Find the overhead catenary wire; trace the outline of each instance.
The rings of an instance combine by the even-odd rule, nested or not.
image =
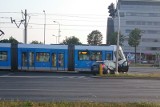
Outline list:
[[[62,32],[65,31],[86,31],[91,32],[89,31],[94,30],[100,28],[106,28],[107,21],[106,23],[107,16],[106,15],[90,14],[91,15],[83,14],[61,14],[51,13],[47,13],[47,15],[46,21],[47,19],[46,27],[46,31],[47,29],[50,33],[51,32],[58,29],[56,29],[56,24],[52,23],[53,20],[60,21],[61,23],[61,28]],[[22,12],[0,12],[0,15],[3,17],[0,17],[3,20],[0,20],[0,27],[4,29],[14,29],[18,30],[17,28],[12,25],[11,26],[10,17],[13,15],[17,23],[20,23],[23,15],[22,16]],[[33,30],[33,32],[38,32],[35,30],[42,30],[44,25],[43,20],[44,22],[44,14],[42,13],[34,13],[30,12],[32,13],[27,13],[31,18],[30,17],[30,22],[28,23],[28,27],[29,31]],[[19,30],[23,30],[24,28],[24,26],[21,26]]]
[[[86,18],[92,19],[90,18],[95,19],[100,19],[104,18],[108,16],[106,13],[106,15],[102,14],[104,15],[100,14],[65,14],[51,13],[47,13],[47,16],[58,16],[62,17],[61,16],[66,17],[70,17],[74,18],[72,17],[79,18],[83,18],[81,19],[85,18],[88,19]],[[38,16],[43,16],[43,13],[28,13],[28,15],[38,17],[36,16],[40,17]],[[0,12],[0,14],[22,14],[22,12]]]
[[[95,19],[97,20],[93,19],[92,20],[88,19],[77,19],[63,18],[45,18],[48,20],[54,20],[67,21],[74,22],[74,21],[78,22],[76,21],[81,22],[104,22],[105,19]],[[43,20],[43,18],[38,18],[40,17],[36,18],[38,17],[32,17],[32,19],[41,20]]]
[[[76,15],[72,14],[69,15],[65,14],[59,14],[47,13],[48,18],[47,16],[46,20],[49,20],[60,20],[69,21],[84,22],[103,22],[105,19],[106,21],[107,15],[101,15],[95,14],[93,15],[94,14],[83,16],[83,14],[74,14]],[[27,14],[31,17],[32,15],[32,20],[37,19],[35,20],[39,19],[43,20],[43,13],[29,13]],[[0,12],[0,14],[3,13],[7,13],[7,16],[8,16],[8,13],[16,14],[19,13],[17,14],[22,14],[22,12]],[[0,18],[7,19],[11,18],[9,17],[1,17]],[[55,18],[55,17],[49,17],[52,16],[56,16],[56,18],[56,19]],[[63,18],[58,16],[64,16]],[[72,17],[76,17],[76,19],[74,18]],[[16,19],[18,18],[13,17]],[[101,16],[102,16],[104,17],[102,18]]]
[[[69,29],[65,28],[67,29],[62,29],[60,30],[67,31],[88,31],[88,29],[82,28],[75,28]],[[43,30],[45,28],[40,28],[36,27],[38,28],[28,27],[29,30]],[[7,29],[18,29],[14,27],[2,27],[0,28]],[[52,28],[53,29],[49,28],[46,28],[46,30],[55,31],[59,30],[58,29]],[[21,30],[23,30],[23,28],[19,28]]]
[[[95,19],[100,18],[98,19],[103,18],[109,16],[106,14],[107,15],[93,14],[61,14],[51,13],[47,13],[47,16],[57,16],[61,17],[61,16],[66,17],[70,17],[74,18],[72,17],[79,18],[83,18],[81,19],[86,18],[86,19],[89,18],[89,19],[92,18],[94,19],[97,18]],[[31,15],[32,16],[36,16],[34,17],[39,16],[43,16],[43,14],[41,13],[27,13]]]

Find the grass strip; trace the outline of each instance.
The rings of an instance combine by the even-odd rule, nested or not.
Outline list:
[[[102,103],[86,102],[33,102],[29,101],[25,102],[17,101],[0,101],[0,107],[160,107],[160,103],[145,102],[125,103]]]

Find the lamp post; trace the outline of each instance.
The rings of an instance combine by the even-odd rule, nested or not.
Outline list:
[[[140,42],[140,65],[142,61],[142,37],[141,35]]]
[[[53,21],[53,22],[58,24],[59,28],[58,29],[58,45],[60,41],[60,31],[61,33],[60,28],[60,23],[56,21]]]
[[[118,74],[118,61],[119,53],[118,55],[119,49],[119,42],[120,28],[120,16],[119,11],[118,7],[119,9],[118,5],[118,1],[116,0],[117,6],[116,5],[118,17],[118,32],[117,39],[117,43],[116,56],[116,69],[115,74]]]
[[[43,10],[44,14],[44,45],[45,43],[45,36],[46,24],[46,15],[45,10]]]

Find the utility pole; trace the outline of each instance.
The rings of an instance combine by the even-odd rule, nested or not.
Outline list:
[[[117,4],[117,8],[116,6],[117,10],[118,16],[118,32],[117,39],[117,43],[116,56],[116,69],[115,74],[118,74],[118,61],[119,53],[118,55],[119,49],[119,43],[120,29],[120,17],[118,4],[119,4],[117,0],[116,0]]]
[[[45,10],[43,10],[44,14],[44,45],[45,43],[45,39],[46,27],[46,15]]]
[[[22,10],[22,21],[21,19],[19,24],[17,24],[16,20],[13,20],[11,16],[10,19],[11,17],[11,23],[15,23],[15,24],[17,27],[18,29],[23,22],[24,26],[24,43],[27,44],[27,29],[28,23],[30,19],[30,15],[27,23],[27,19],[28,13],[27,15],[27,10],[25,8],[25,12],[24,14]],[[24,17],[23,18],[23,16],[24,16]]]
[[[24,43],[27,44],[27,10],[25,8],[25,15],[24,13],[25,18],[24,21],[25,19],[24,26]]]

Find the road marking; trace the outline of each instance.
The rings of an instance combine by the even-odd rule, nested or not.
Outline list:
[[[7,73],[9,74],[0,75],[3,76],[9,76],[15,74],[13,73]]]
[[[89,77],[85,76],[11,76],[11,74],[9,75],[4,75],[0,76],[0,78],[53,78],[62,79],[66,78],[73,79],[85,79]]]

